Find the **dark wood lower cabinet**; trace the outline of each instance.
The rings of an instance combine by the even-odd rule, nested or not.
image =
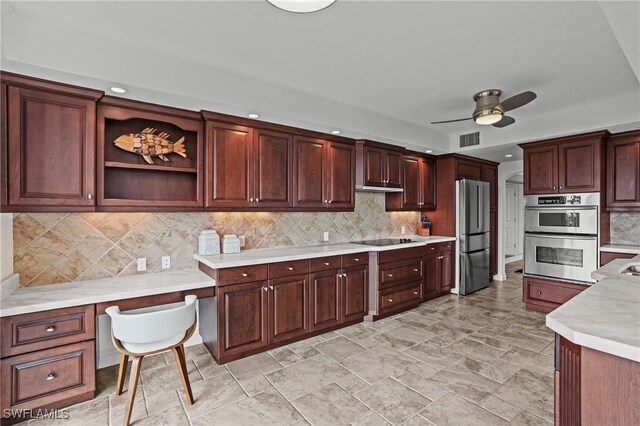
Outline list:
[[[268,346],[268,288],[266,280],[252,283],[232,285],[218,288],[218,301],[219,340],[221,344],[220,357],[245,353]]]
[[[614,260],[619,259],[630,259],[638,255],[637,254],[627,253],[609,252],[605,252],[601,251],[600,256],[600,265],[603,266]]]
[[[339,270],[330,270],[310,274],[310,313],[311,317],[310,326],[310,331],[317,331],[335,326],[340,323],[340,289]]]
[[[449,293],[454,285],[453,279],[454,275],[454,242],[434,244],[434,251],[425,256],[425,284],[423,292],[423,300],[426,301]]]
[[[611,354],[580,346],[556,334],[555,349],[554,393],[554,416],[555,424],[561,426],[640,425],[640,398],[638,398],[638,383],[640,383],[640,363]]]
[[[287,277],[269,280],[269,331],[270,343],[276,343],[285,340],[304,335],[309,332],[308,319],[308,274]]]
[[[360,319],[366,315],[368,307],[368,267],[365,265],[345,268],[341,278],[342,298],[342,322],[347,322]]]
[[[554,310],[587,288],[587,286],[583,285],[529,276],[523,276],[523,301],[527,310],[530,310],[543,313],[548,313]]]

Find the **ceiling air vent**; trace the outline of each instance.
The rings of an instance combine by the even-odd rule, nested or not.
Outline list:
[[[476,132],[472,133],[460,135],[460,146],[461,148],[466,147],[477,145],[479,145],[479,142],[480,132]]]

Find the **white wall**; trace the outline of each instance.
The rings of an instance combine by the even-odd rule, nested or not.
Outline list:
[[[523,161],[512,161],[510,162],[505,162],[500,164],[498,168],[498,234],[497,238],[498,246],[498,251],[497,255],[498,261],[498,269],[497,274],[493,276],[495,280],[503,281],[506,279],[505,268],[505,260],[503,234],[502,230],[504,229],[504,204],[506,179],[517,173],[523,173]]]
[[[13,236],[12,213],[0,213],[0,281],[3,280],[13,274]]]

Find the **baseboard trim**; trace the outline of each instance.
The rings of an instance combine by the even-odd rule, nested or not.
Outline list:
[[[503,263],[507,264],[522,260],[523,259],[523,255],[517,255],[515,256],[505,257],[505,262]]]

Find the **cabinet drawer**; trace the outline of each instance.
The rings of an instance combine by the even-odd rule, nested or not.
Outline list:
[[[294,261],[275,263],[269,265],[269,277],[272,278],[283,277],[301,274],[307,274],[309,271],[309,260],[297,260],[299,261]]]
[[[380,302],[379,300],[380,309],[380,313],[384,313],[393,309],[420,302],[422,298],[421,291],[422,293],[422,282],[418,281],[416,282],[405,285],[389,290],[379,292]]]
[[[444,252],[453,250],[454,246],[454,242],[453,241],[449,241],[447,242],[443,242],[431,244],[426,245],[426,253],[428,254]]]
[[[14,355],[95,338],[95,316],[94,305],[83,306],[19,315],[1,318],[2,339],[1,348],[2,357]]]
[[[369,255],[367,251],[362,253],[352,254],[342,256],[342,266],[345,268],[353,266],[364,265],[368,265]]]
[[[261,265],[254,265],[232,268],[220,269],[218,273],[218,281],[215,285],[219,286],[251,282],[265,280],[267,279],[268,265],[265,264]]]
[[[573,288],[562,286],[557,284],[534,281],[529,280],[527,294],[529,300],[537,301],[548,302],[560,305],[563,304],[581,292],[583,290],[579,288]]]
[[[315,258],[310,260],[310,272],[317,272],[326,270],[339,269],[341,268],[341,256],[328,256],[330,257]]]
[[[424,246],[415,247],[385,251],[379,253],[378,263],[381,264],[386,263],[415,258],[421,258],[424,254]]]
[[[53,403],[57,401],[86,393],[95,391],[95,354],[94,341],[89,341],[7,358],[1,360],[2,378],[2,408],[33,408]]]
[[[391,263],[380,265],[379,278],[380,288],[384,288],[399,284],[400,283],[419,280],[423,278],[423,259],[411,259],[404,261]]]

